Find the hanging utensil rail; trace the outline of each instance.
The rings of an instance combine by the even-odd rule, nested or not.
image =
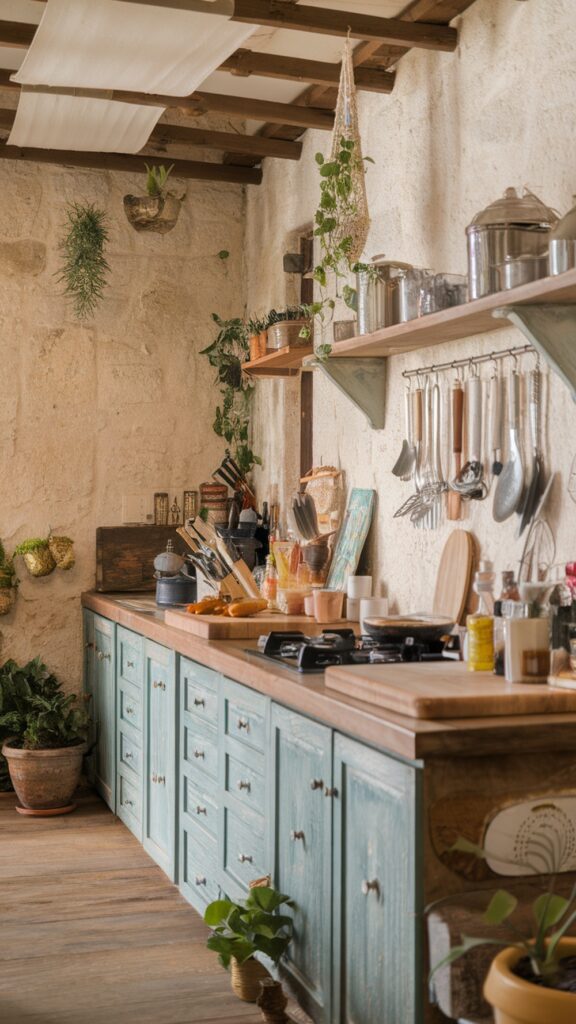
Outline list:
[[[517,346],[476,356],[472,356],[465,358],[413,369],[402,371],[402,375],[406,380],[415,377],[424,376],[444,371],[471,366],[522,355],[523,354],[530,353],[537,355],[536,351],[532,345],[527,344],[522,346]]]

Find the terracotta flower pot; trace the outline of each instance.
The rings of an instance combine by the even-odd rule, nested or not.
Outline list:
[[[64,570],[69,570],[74,566],[75,562],[74,548],[73,546],[74,542],[68,537],[51,535],[49,538],[49,550],[58,568]]]
[[[496,956],[490,968],[484,987],[484,995],[495,1011],[495,1024],[573,1024],[576,1020],[576,994],[537,985],[516,976],[511,970],[522,954],[515,948],[506,948]],[[559,947],[561,956],[576,955],[576,939],[563,939]]]
[[[128,195],[124,196],[123,203],[126,216],[132,226],[138,231],[151,231],[159,233],[166,233],[174,228],[178,219],[183,198],[169,192],[158,196],[138,196]]]
[[[11,780],[21,805],[25,810],[42,812],[69,809],[80,778],[83,756],[86,750],[87,744],[83,743],[64,748],[37,750],[27,750],[11,745],[15,740],[8,740],[3,744],[2,753],[8,763]]]
[[[256,360],[260,357],[261,353],[260,348],[260,337],[257,333],[249,337],[249,359],[251,362]]]
[[[260,332],[259,337],[259,357],[261,358],[267,355],[268,333],[267,329]]]
[[[231,989],[240,1000],[255,1003],[260,993],[260,982],[270,976],[265,967],[257,960],[252,957],[240,964],[234,957],[231,961]]]

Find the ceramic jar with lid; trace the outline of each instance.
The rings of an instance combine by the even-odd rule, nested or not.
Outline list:
[[[520,261],[524,278],[529,269],[532,273],[531,280],[545,275],[550,233],[557,223],[557,213],[526,189],[523,196],[519,196],[514,188],[508,188],[502,197],[478,213],[466,229],[468,258],[469,294],[471,300],[511,287],[510,265],[511,261]],[[508,267],[505,280],[502,270]]]

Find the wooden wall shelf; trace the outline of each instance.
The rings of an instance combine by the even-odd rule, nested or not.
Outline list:
[[[510,326],[506,320],[494,319],[494,313],[497,309],[508,306],[560,304],[576,304],[576,268],[563,274],[539,280],[507,291],[501,292],[407,322],[382,329],[371,334],[356,337],[334,344],[329,358],[390,356],[458,340],[480,334],[492,332]]]
[[[275,351],[270,352],[264,357],[243,364],[243,370],[251,376],[266,377],[290,377],[298,374],[305,358],[313,354],[313,345],[304,346],[286,346]]]

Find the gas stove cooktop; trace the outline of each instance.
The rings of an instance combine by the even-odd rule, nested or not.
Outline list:
[[[259,651],[250,650],[246,652],[302,673],[319,672],[330,666],[375,664],[388,664],[442,660],[445,645],[442,641],[424,644],[409,636],[402,644],[385,644],[368,636],[357,637],[351,628],[324,630],[320,636],[310,637],[301,632],[272,632],[261,639]]]

